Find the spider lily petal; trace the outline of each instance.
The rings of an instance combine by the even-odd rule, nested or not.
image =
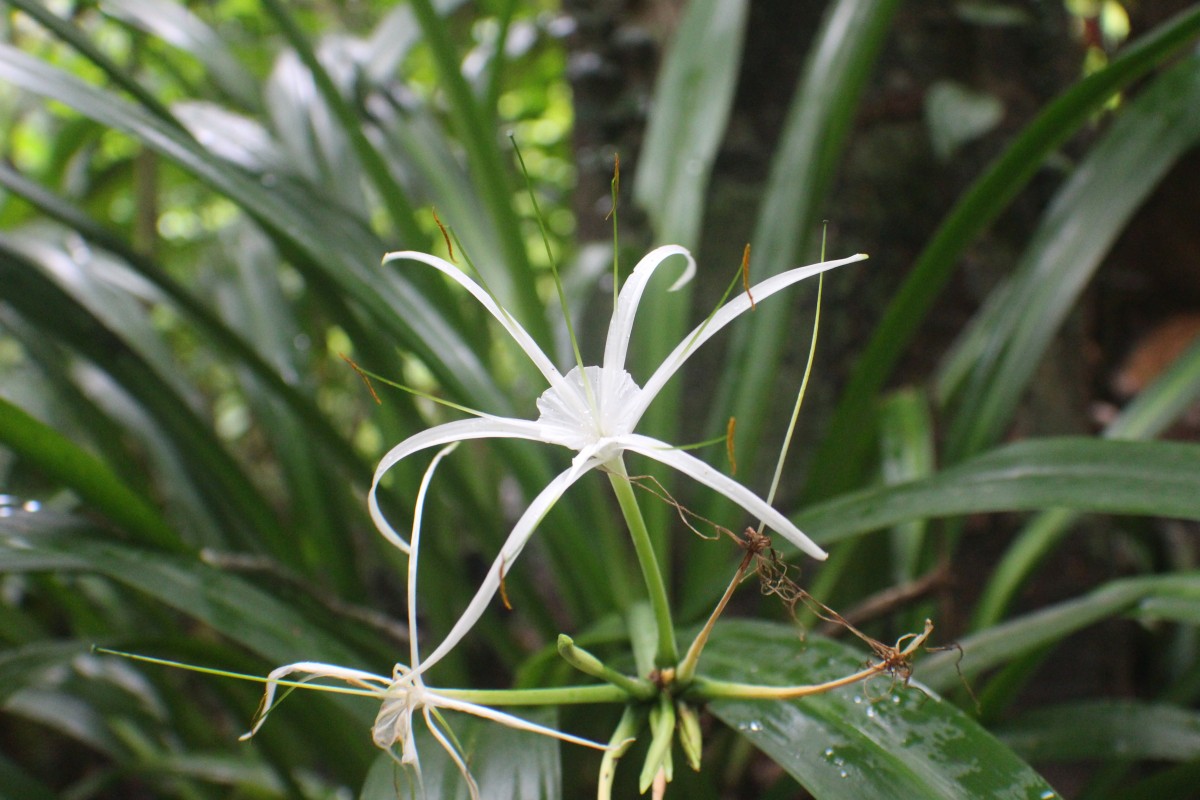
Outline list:
[[[647,381],[638,400],[634,413],[639,418],[666,383],[679,369],[691,354],[706,341],[751,307],[750,295],[754,297],[756,303],[787,287],[807,278],[843,265],[867,259],[865,254],[857,254],[847,258],[819,263],[786,271],[771,277],[751,287],[749,293],[740,293],[720,308],[712,317],[689,333],[666,358]]]
[[[629,434],[621,439],[625,449],[633,451],[672,467],[720,493],[766,524],[811,557],[822,560],[828,555],[782,514],[751,491],[699,459],[658,440],[638,434]]]
[[[402,459],[418,451],[440,445],[481,438],[513,438],[545,441],[544,427],[533,421],[487,415],[476,419],[461,420],[442,424],[413,435],[391,449],[383,458],[377,467],[368,495],[368,503],[370,515],[379,532],[391,543],[405,553],[410,552],[410,544],[389,524],[378,505],[377,489],[382,476]]]

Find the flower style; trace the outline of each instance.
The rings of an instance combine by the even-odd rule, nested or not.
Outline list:
[[[392,528],[380,510],[376,493],[381,478],[399,461],[422,449],[470,439],[507,438],[534,440],[557,445],[576,451],[570,466],[549,482],[518,519],[472,601],[444,640],[423,662],[422,670],[439,661],[475,625],[498,590],[505,571],[512,566],[543,517],[572,484],[590,470],[617,463],[622,453],[628,450],[659,461],[721,493],[814,558],[823,559],[827,555],[782,514],[753,492],[696,458],[664,442],[633,432],[649,405],[686,360],[703,343],[752,306],[750,297],[759,301],[799,281],[830,269],[867,258],[864,254],[793,269],[767,279],[734,297],[683,339],[641,388],[624,368],[635,314],[648,281],[661,262],[676,255],[686,259],[686,270],[670,289],[675,290],[693,277],[696,263],[687,249],[670,244],[651,251],[636,266],[621,288],[609,327],[602,366],[575,367],[563,376],[520,324],[477,283],[456,266],[436,256],[415,251],[389,252],[383,261],[414,260],[437,269],[469,291],[513,338],[550,384],[536,402],[540,415],[536,421],[481,414],[476,418],[445,423],[409,437],[391,449],[377,466],[368,498],[371,517],[383,537],[406,553],[411,546]]]
[[[260,712],[251,730],[242,736],[242,740],[249,739],[259,730],[273,706],[276,689],[281,684],[296,686],[292,681],[283,681],[289,674],[304,673],[305,681],[320,678],[331,678],[343,681],[384,700],[372,729],[372,738],[377,746],[394,754],[393,746],[400,746],[399,762],[414,771],[418,786],[421,782],[421,773],[412,720],[417,711],[421,712],[431,733],[453,760],[467,784],[472,800],[479,800],[479,790],[461,753],[442,729],[443,723],[434,719],[440,709],[462,712],[497,722],[513,728],[554,737],[564,741],[604,750],[605,745],[558,731],[488,707],[464,701],[427,687],[423,681],[416,620],[416,591],[420,532],[425,497],[434,472],[440,460],[457,446],[453,444],[440,450],[426,471],[418,492],[414,514],[408,570],[408,629],[410,644],[410,666],[396,664],[391,678],[356,669],[317,662],[300,662],[279,667],[269,674]]]

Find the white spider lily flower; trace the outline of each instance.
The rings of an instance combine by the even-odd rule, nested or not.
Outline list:
[[[396,664],[391,678],[352,668],[317,662],[299,662],[279,667],[269,673],[260,713],[251,730],[239,738],[247,740],[260,729],[273,705],[278,682],[293,674],[302,673],[306,675],[305,681],[320,678],[333,678],[366,690],[383,701],[372,730],[373,742],[395,756],[394,747],[400,747],[399,763],[414,770],[417,784],[421,786],[421,773],[412,719],[420,710],[433,737],[441,744],[458,768],[467,784],[472,800],[479,800],[479,789],[462,754],[442,729],[443,723],[433,718],[440,709],[466,713],[520,730],[549,736],[568,742],[603,750],[608,749],[605,745],[572,735],[481,705],[450,697],[425,685],[418,643],[416,590],[420,533],[425,497],[436,466],[457,445],[451,445],[439,451],[425,473],[418,492],[414,514],[408,572],[408,626],[411,666]]]
[[[540,521],[568,488],[586,472],[603,466],[628,450],[659,461],[718,491],[815,559],[824,559],[827,554],[785,517],[755,493],[696,458],[664,442],[633,432],[651,402],[696,349],[755,303],[812,275],[867,258],[863,254],[789,270],[761,282],[730,300],[684,338],[640,388],[624,367],[635,315],[647,283],[658,266],[672,255],[686,259],[686,270],[670,289],[674,290],[692,278],[696,263],[687,249],[670,244],[654,249],[637,264],[620,291],[609,326],[602,366],[573,367],[564,377],[518,322],[492,298],[488,292],[458,267],[434,255],[413,251],[389,252],[383,261],[414,260],[437,269],[469,291],[513,338],[550,384],[536,402],[540,415],[536,421],[481,414],[476,418],[445,423],[409,437],[391,449],[378,464],[368,496],[370,514],[381,535],[406,553],[410,545],[391,527],[379,508],[376,492],[381,478],[399,461],[420,450],[459,441],[484,438],[510,438],[534,440],[562,446],[575,451],[570,467],[558,475],[534,498],[514,526],[470,604],[445,639],[424,661],[425,669],[440,660],[478,621]]]

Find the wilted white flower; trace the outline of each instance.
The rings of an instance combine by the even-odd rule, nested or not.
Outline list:
[[[276,668],[269,675],[260,713],[251,730],[240,738],[248,739],[260,729],[273,705],[278,682],[298,673],[306,675],[306,679],[333,678],[367,690],[381,698],[383,702],[372,730],[372,738],[377,746],[394,754],[399,745],[398,762],[414,770],[419,785],[421,776],[412,718],[420,711],[433,736],[445,749],[464,777],[473,800],[478,800],[479,790],[462,755],[442,730],[442,723],[433,719],[440,709],[462,712],[493,721],[517,729],[550,736],[569,742],[605,750],[603,745],[549,728],[492,708],[455,698],[426,686],[423,679],[417,628],[417,578],[420,531],[424,505],[429,483],[439,461],[453,449],[452,444],[438,453],[426,471],[419,489],[414,513],[408,571],[408,630],[410,642],[410,665],[396,664],[390,678],[361,670],[317,662],[299,662]]]

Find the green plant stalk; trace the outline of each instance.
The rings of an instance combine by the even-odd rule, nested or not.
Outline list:
[[[651,731],[651,740],[639,780],[639,792],[644,794],[661,771],[665,774],[666,780],[670,782],[672,774],[671,749],[676,725],[674,701],[667,693],[659,694],[658,704],[651,708],[649,720]]]
[[[572,705],[600,703],[624,703],[630,700],[630,695],[624,688],[609,684],[557,687],[534,689],[483,690],[469,689],[432,689],[436,694],[449,698],[486,706]]]
[[[693,641],[676,671],[676,683],[681,686],[686,687],[694,678],[699,659],[705,645],[709,639],[715,625],[745,574],[752,559],[752,554],[748,550],[730,583],[700,632]]]
[[[641,706],[630,705],[625,708],[622,716],[609,741],[610,748],[605,753],[602,759],[599,776],[597,796],[598,800],[611,800],[613,783],[615,776],[617,764],[630,747],[645,721],[645,712]]]
[[[923,633],[904,637],[907,641],[901,649],[898,642],[896,648],[886,659],[875,662],[852,674],[818,684],[787,687],[771,686],[714,680],[702,677],[696,678],[690,690],[686,693],[688,697],[705,701],[713,699],[763,699],[786,700],[800,698],[823,693],[859,682],[881,674],[902,669],[916,652],[924,646],[933,630],[933,624],[927,619]]]
[[[655,665],[660,668],[673,668],[678,660],[671,610],[665,586],[653,545],[622,458],[618,456],[606,464],[610,480],[629,530],[643,575],[656,622],[658,643],[655,658]]]
[[[590,652],[575,645],[574,641],[567,634],[560,634],[557,644],[559,655],[575,668],[587,674],[605,681],[624,690],[630,697],[640,700],[651,700],[657,692],[656,687],[647,680],[631,678],[611,668]]]
[[[428,688],[430,692],[448,698],[481,705],[496,706],[562,705],[594,703],[621,703],[630,700],[629,693],[622,688],[607,684],[596,685],[557,687],[534,689],[489,690]],[[272,679],[264,677],[125,652],[102,647],[93,647],[93,653],[117,656],[135,661],[181,669],[198,673],[264,684],[269,683],[289,689],[304,689],[334,694],[378,698],[386,696],[389,690],[350,686],[322,684],[301,680]]]

